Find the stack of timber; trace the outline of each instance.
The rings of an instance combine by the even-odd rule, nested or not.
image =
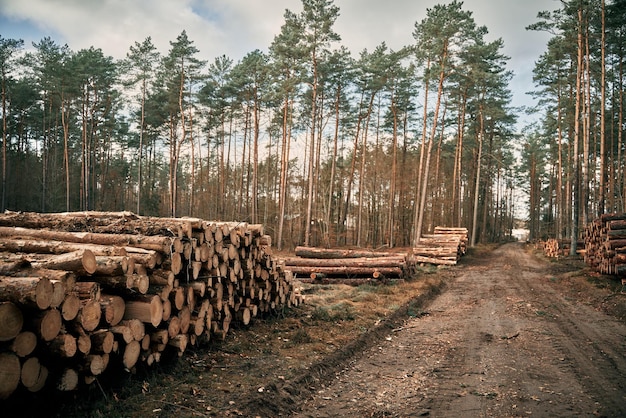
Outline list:
[[[434,231],[434,234],[422,236],[417,246],[413,247],[413,253],[411,257],[412,262],[417,263],[425,263],[439,265],[456,265],[458,261],[467,251],[468,237],[468,232],[466,228],[443,227],[437,226]]]
[[[47,386],[67,391],[92,382],[111,365],[131,371],[140,364],[151,365],[158,362],[166,351],[181,356],[188,347],[215,337],[224,338],[232,324],[248,325],[252,317],[286,306],[296,306],[303,300],[288,271],[283,271],[271,254],[271,238],[264,234],[262,225],[228,222],[214,222],[193,218],[168,218],[140,217],[128,212],[74,212],[59,214],[11,213],[0,214],[0,399],[6,399],[17,390],[36,392]]]
[[[602,274],[621,276],[626,278],[626,213],[618,214],[604,214],[599,218],[588,224],[584,234],[585,242],[585,252],[584,259],[587,265],[595,269]]]
[[[556,258],[568,256],[570,255],[571,245],[571,239],[559,239],[551,238],[540,242],[543,249],[544,255],[551,258]],[[584,246],[584,241],[577,241],[577,254],[585,253]]]
[[[390,280],[404,279],[409,274],[409,269],[406,252],[383,252],[361,249],[328,249],[298,246],[295,250],[296,257],[288,257],[281,259],[281,263],[303,283],[327,284],[331,283],[335,284],[339,283],[353,285],[386,283]]]
[[[433,235],[426,235],[421,238],[419,245],[405,252],[399,251],[377,251],[361,249],[327,249],[308,247],[297,247],[295,253],[296,257],[288,257],[281,260],[287,270],[291,271],[303,282],[324,284],[329,283],[340,283],[356,285],[367,283],[385,283],[391,280],[402,280],[414,276],[417,271],[417,266],[426,264],[443,265],[455,265],[460,257],[466,253],[468,240],[467,228],[436,227]]]

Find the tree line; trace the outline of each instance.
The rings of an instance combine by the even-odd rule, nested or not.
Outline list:
[[[572,0],[561,2],[561,8],[552,12],[540,12],[536,23],[529,26],[529,30],[547,31],[551,36],[545,51],[535,63],[534,78],[537,89],[533,93],[539,102],[536,110],[541,116],[541,122],[526,131],[523,158],[525,170],[528,174],[529,206],[529,224],[531,235],[536,238],[549,237],[572,240],[571,252],[575,253],[582,228],[603,213],[622,212],[626,211],[626,187],[625,176],[626,164],[624,132],[624,54],[626,50],[626,0]]]
[[[530,198],[530,226],[535,235],[554,231],[558,216],[565,234],[574,223],[565,221],[575,206],[567,201],[567,193],[575,190],[573,142],[584,144],[581,150],[595,150],[578,161],[589,161],[599,156],[599,135],[594,134],[593,148],[573,133],[593,132],[599,125],[598,62],[594,0],[563,2],[563,10],[538,15],[543,19],[532,29],[554,30],[559,62],[542,64],[555,50],[538,60],[536,73],[541,109],[546,115],[541,124],[519,136],[515,131],[516,115],[508,85],[513,73],[507,70],[502,40],[486,41],[487,27],[479,26],[460,1],[433,6],[413,27],[413,43],[395,51],[383,43],[353,57],[333,28],[340,11],[332,0],[302,0],[302,12],[285,11],[283,24],[266,51],[254,50],[236,62],[223,54],[209,63],[198,58],[199,51],[183,30],[166,52],[157,50],[150,37],[131,45],[124,60],[115,60],[94,47],[75,51],[46,37],[26,52],[22,40],[0,38],[0,61],[2,89],[2,209],[48,212],[79,210],[131,210],[143,215],[188,216],[266,224],[279,248],[306,245],[408,246],[438,225],[469,227],[472,242],[501,240],[511,233],[519,204],[515,190],[524,189]],[[623,203],[623,143],[621,135],[621,51],[614,29],[601,43],[606,46],[606,101],[612,105],[602,119],[610,122],[615,142],[604,148],[604,166],[621,176],[606,184],[607,208]],[[579,24],[572,12],[579,3],[585,11],[583,41],[580,45],[575,35]],[[577,73],[585,88],[576,85],[576,51],[581,48],[590,65]],[[600,178],[598,162],[584,171],[589,185]],[[614,16],[623,0],[607,5],[607,16]],[[625,21],[609,17],[601,23],[608,28]],[[523,143],[521,165],[513,150]],[[572,125],[586,116],[587,124]],[[546,67],[543,82],[540,67]]]

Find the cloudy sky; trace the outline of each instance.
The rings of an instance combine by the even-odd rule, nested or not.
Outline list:
[[[92,47],[101,48],[105,54],[118,58],[123,58],[131,45],[150,36],[161,53],[166,54],[172,41],[184,30],[200,51],[199,57],[212,62],[217,56],[225,55],[237,61],[248,52],[258,49],[265,51],[282,26],[285,8],[298,13],[301,9],[301,0],[0,0],[0,35],[4,38],[23,39],[27,48],[47,35],[59,44],[66,44],[73,50]],[[504,44],[503,53],[510,57],[509,68],[516,73],[511,85],[514,106],[529,106],[534,103],[525,93],[533,89],[532,70],[535,60],[545,50],[548,34],[525,31],[527,25],[536,21],[537,11],[557,9],[561,3],[557,0],[464,0],[464,9],[471,11],[477,24],[486,26],[489,31],[488,40],[503,38]],[[413,43],[412,33],[415,23],[425,18],[427,9],[448,0],[334,0],[341,12],[334,29],[342,36],[342,44],[351,49],[355,57],[364,48],[371,50],[384,41],[392,50]]]

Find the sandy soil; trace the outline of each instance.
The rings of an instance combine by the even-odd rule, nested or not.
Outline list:
[[[571,300],[554,290],[546,273],[546,265],[522,250],[519,244],[508,244],[497,249],[487,258],[467,268],[444,293],[432,302],[421,317],[408,320],[338,373],[332,384],[315,388],[314,395],[305,401],[296,417],[409,417],[422,416],[445,417],[517,417],[626,416],[626,325],[602,312]]]

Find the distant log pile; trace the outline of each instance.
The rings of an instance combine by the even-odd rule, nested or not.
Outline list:
[[[407,252],[379,251],[360,249],[327,249],[308,247],[297,247],[295,251],[296,257],[288,257],[281,260],[286,269],[295,274],[302,282],[326,284],[331,283],[339,283],[357,285],[368,283],[376,284],[390,280],[404,279],[413,276],[416,272],[417,266],[425,264],[446,265],[455,265],[460,257],[467,251],[467,230],[463,228],[452,228],[436,227],[435,234],[422,237],[419,245]]]
[[[301,303],[302,297],[293,285],[290,272],[283,271],[271,254],[271,238],[264,234],[262,225],[228,222],[212,222],[194,218],[166,218],[140,217],[128,212],[73,212],[60,214],[12,213],[0,214],[0,399],[6,399],[21,386],[32,393],[51,386],[63,391],[76,389],[81,382],[92,383],[111,363],[132,371],[140,362],[149,365],[158,362],[166,349],[181,356],[188,346],[216,337],[225,338],[232,322],[247,325],[257,314]]]
[[[423,235],[420,240],[417,246],[413,247],[412,261],[419,263],[427,263],[441,265],[456,265],[457,261],[467,252],[468,236],[468,232],[466,228],[458,228],[437,226],[432,235]]]
[[[541,242],[543,249],[544,254],[548,257],[553,258],[557,258],[567,256],[570,254],[571,244],[571,239],[556,239],[552,238]],[[577,253],[581,253],[584,252],[584,241],[577,241]]]
[[[595,269],[602,274],[621,276],[626,278],[626,213],[619,214],[605,214],[588,225],[584,233],[585,243],[585,255],[584,257],[586,264]]]
[[[290,271],[302,282],[325,284],[330,283],[340,283],[354,285],[385,282],[389,279],[403,279],[407,273],[407,253],[381,252],[362,250],[338,249],[327,249],[308,247],[296,247],[295,253],[297,257],[288,257],[281,259],[285,269]]]

